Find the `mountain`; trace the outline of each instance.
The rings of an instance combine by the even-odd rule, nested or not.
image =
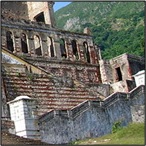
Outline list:
[[[73,2],[68,5],[65,7],[55,12],[55,16],[56,22],[58,28],[75,32],[83,32],[84,27],[89,27],[92,33],[95,44],[99,45],[102,51],[102,57],[106,59],[109,59],[123,53],[128,53],[137,55],[144,56],[144,2],[94,2],[90,1],[92,2]]]

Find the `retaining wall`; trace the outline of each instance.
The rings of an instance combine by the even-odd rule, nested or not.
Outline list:
[[[106,98],[103,102],[99,101],[86,101],[83,103],[75,107],[70,110],[59,110],[57,111],[53,110],[50,112],[42,116],[39,120],[40,126],[41,140],[44,142],[55,144],[69,143],[70,142],[79,139],[83,139],[89,137],[98,137],[109,133],[112,131],[112,127],[114,123],[118,121],[121,122],[121,125],[124,126],[128,125],[131,122],[144,122],[144,86],[139,86],[127,94],[118,92]],[[139,120],[137,120],[137,116],[139,116]]]

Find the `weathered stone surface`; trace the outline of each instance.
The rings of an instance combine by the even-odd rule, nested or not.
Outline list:
[[[78,139],[83,139],[89,137],[96,137],[104,135],[110,133],[112,129],[112,127],[114,123],[119,121],[121,124],[121,126],[126,126],[128,123],[133,122],[144,122],[144,94],[143,90],[144,86],[140,86],[133,91],[129,94],[121,93],[116,93],[107,98],[102,102],[104,103],[89,101],[91,102],[85,102],[82,104],[68,111],[60,111],[60,114],[56,114],[55,110],[43,116],[39,119],[41,136],[42,141],[50,143],[55,144],[67,143]],[[62,116],[65,114],[67,116]],[[139,94],[138,98],[137,94]],[[75,112],[74,114],[72,113]]]
[[[134,88],[136,86],[133,79],[133,75],[139,71],[144,69],[145,67],[144,62],[144,58],[132,55],[126,54],[126,53],[109,60],[101,60],[99,61],[101,76],[102,83],[112,84],[111,85],[112,87],[114,92],[122,91],[123,92],[128,92]]]
[[[77,33],[61,30],[55,28],[55,22],[52,9],[54,2],[2,2],[2,49],[3,53],[2,78],[3,82],[2,89],[2,115],[4,120],[9,120],[10,118],[7,102],[13,100],[18,96],[22,95],[26,95],[32,98],[35,102],[35,109],[34,109],[36,117],[39,116],[40,128],[40,133],[42,141],[55,144],[66,143],[78,139],[82,139],[88,137],[100,136],[111,132],[112,125],[117,121],[120,120],[122,127],[133,121],[142,122],[144,118],[143,108],[144,102],[143,86],[139,87],[136,89],[132,90],[135,86],[132,75],[139,71],[144,69],[144,59],[139,57],[135,57],[132,55],[124,54],[109,60],[102,60],[99,47],[94,44],[89,31],[85,34]],[[15,132],[16,127],[14,127],[13,121],[3,121],[3,125],[2,128],[10,132]],[[27,131],[28,133],[30,129],[36,129],[32,121],[27,119],[29,115],[22,119],[27,121],[29,127]],[[22,115],[29,111],[28,107],[32,105],[24,105],[24,109],[20,109],[25,111]],[[25,127],[23,123],[20,127],[21,128]],[[120,90],[124,93],[119,93]],[[15,8],[17,4],[18,9]],[[37,133],[39,136],[39,131]]]
[[[146,107],[142,106],[134,105],[136,106],[131,106],[132,120],[134,122],[140,122],[144,123],[145,115],[145,110],[144,112],[145,108]]]
[[[44,19],[42,18],[44,20],[40,20],[44,23],[49,24],[53,27],[55,26],[55,22],[54,18],[53,7],[54,2],[34,2],[19,2],[21,1],[15,2],[11,1],[9,2],[2,2],[2,17],[5,18],[11,18],[13,20],[21,19],[35,21],[39,21],[37,20],[36,20],[36,16],[40,15],[42,13],[43,15],[41,16],[45,18]],[[17,5],[17,10],[16,8]]]
[[[36,99],[36,103],[38,106],[38,115],[41,115],[48,111],[52,109],[68,109],[73,107],[86,100],[99,99],[100,99],[98,95],[97,97],[97,92],[92,94],[90,92],[88,89],[88,86],[80,84],[80,82],[76,82],[71,78],[66,76],[58,77],[54,75],[55,76],[50,76],[46,74],[36,74],[28,72],[15,72],[14,69],[13,72],[8,72],[7,68],[3,74],[3,77],[5,89],[5,92],[7,96],[7,102],[12,100],[16,97],[22,95],[26,95],[33,98],[34,99]],[[13,70],[12,69],[9,69],[9,70]]]

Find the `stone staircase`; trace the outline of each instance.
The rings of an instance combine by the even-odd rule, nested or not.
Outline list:
[[[100,98],[95,94],[90,91],[84,86],[79,84],[77,85],[71,78],[59,77],[52,77],[46,74],[38,74],[28,73],[20,72],[22,73],[14,72],[4,72],[2,76],[6,93],[7,98],[7,102],[13,100],[18,96],[22,95],[26,95],[36,100],[36,105],[38,108],[38,115],[42,115],[54,109],[57,110],[63,110],[70,109],[87,100],[100,100]]]

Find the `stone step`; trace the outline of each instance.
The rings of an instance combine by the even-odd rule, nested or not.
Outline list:
[[[12,73],[9,75],[8,73],[4,78],[4,83],[6,88],[8,92],[7,96],[12,100],[12,98],[14,99],[16,95],[26,95],[33,98],[38,101],[37,104],[38,108],[39,106],[38,111],[39,115],[43,114],[48,111],[54,109],[68,109],[72,108],[85,101],[86,100],[90,100],[97,99],[97,97],[93,95],[90,95],[89,91],[83,86],[81,87],[68,87],[54,84],[53,78],[43,75],[33,75],[36,76],[32,81],[28,79],[29,77],[25,74],[16,74]]]

